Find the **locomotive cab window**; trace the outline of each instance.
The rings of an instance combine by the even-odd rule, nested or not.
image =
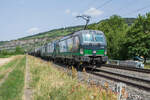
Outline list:
[[[86,42],[92,42],[93,41],[93,37],[92,34],[83,34],[83,41]]]
[[[94,34],[94,41],[97,42],[102,42],[103,43],[104,42],[104,38],[102,34]]]
[[[101,34],[83,34],[83,42],[97,42],[104,43],[104,36]]]

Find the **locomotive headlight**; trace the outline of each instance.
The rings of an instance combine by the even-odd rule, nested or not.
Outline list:
[[[93,52],[94,53],[96,53],[95,49]]]
[[[83,54],[84,53],[82,47],[80,50],[80,54]]]
[[[105,50],[104,54],[107,55],[107,50]]]

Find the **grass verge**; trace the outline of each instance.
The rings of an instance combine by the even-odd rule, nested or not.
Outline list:
[[[0,100],[21,100],[23,91],[24,83],[24,76],[25,72],[24,74],[25,70],[24,72],[25,68],[25,63],[26,59],[23,55],[20,59],[20,57],[15,60],[18,60],[18,62],[15,66],[14,62],[15,64],[15,61],[11,61],[8,65],[4,65],[7,66],[12,63],[13,63],[13,67],[15,67],[15,69],[11,72],[9,74],[7,78],[4,83],[0,86]]]
[[[150,69],[150,64],[145,64],[144,68],[149,69]]]
[[[110,90],[106,90],[100,87],[95,86],[97,85],[92,85],[90,86],[86,84],[78,82],[78,80],[67,75],[66,73],[59,71],[55,68],[53,66],[50,62],[45,62],[39,59],[30,56],[28,57],[29,61],[28,64],[30,67],[31,79],[30,87],[32,87],[33,91],[33,99],[36,100],[115,100],[117,99],[115,94]]]
[[[0,55],[0,58],[7,58],[12,56],[14,55]]]

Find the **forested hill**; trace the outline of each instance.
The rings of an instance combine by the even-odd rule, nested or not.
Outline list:
[[[57,39],[61,37],[69,34],[75,31],[77,31],[83,29],[84,26],[80,26],[82,25],[78,26],[75,26],[63,28],[50,30],[50,31],[39,33],[35,35],[29,36],[15,40],[10,41],[6,41],[0,42],[0,49],[8,49],[13,48],[13,49],[17,46],[23,47],[25,49],[29,50],[33,49],[33,44],[36,47],[40,46],[46,43],[47,42],[51,41],[55,39]],[[125,22],[129,25],[134,22],[135,18],[123,18]],[[94,23],[97,25],[102,22],[108,20],[108,19],[104,20],[103,20],[97,23]],[[95,24],[90,24],[93,25]]]
[[[45,32],[39,33],[35,35],[29,36],[22,38],[21,38],[18,40],[27,39],[38,38],[42,38],[46,37],[55,38],[55,37],[67,35],[69,33],[71,33],[78,30],[80,30],[84,27],[81,25],[77,26],[75,26],[63,28],[55,29]]]

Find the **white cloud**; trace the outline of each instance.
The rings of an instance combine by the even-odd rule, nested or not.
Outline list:
[[[71,13],[71,10],[70,9],[66,9],[65,12],[67,14]]]
[[[103,14],[103,11],[97,9],[93,7],[90,8],[86,11],[83,13],[90,16],[94,16],[95,17],[100,15]]]
[[[34,33],[39,33],[40,32],[39,28],[35,27],[32,27],[34,28],[30,28],[28,31],[27,29],[27,33],[36,34]]]

